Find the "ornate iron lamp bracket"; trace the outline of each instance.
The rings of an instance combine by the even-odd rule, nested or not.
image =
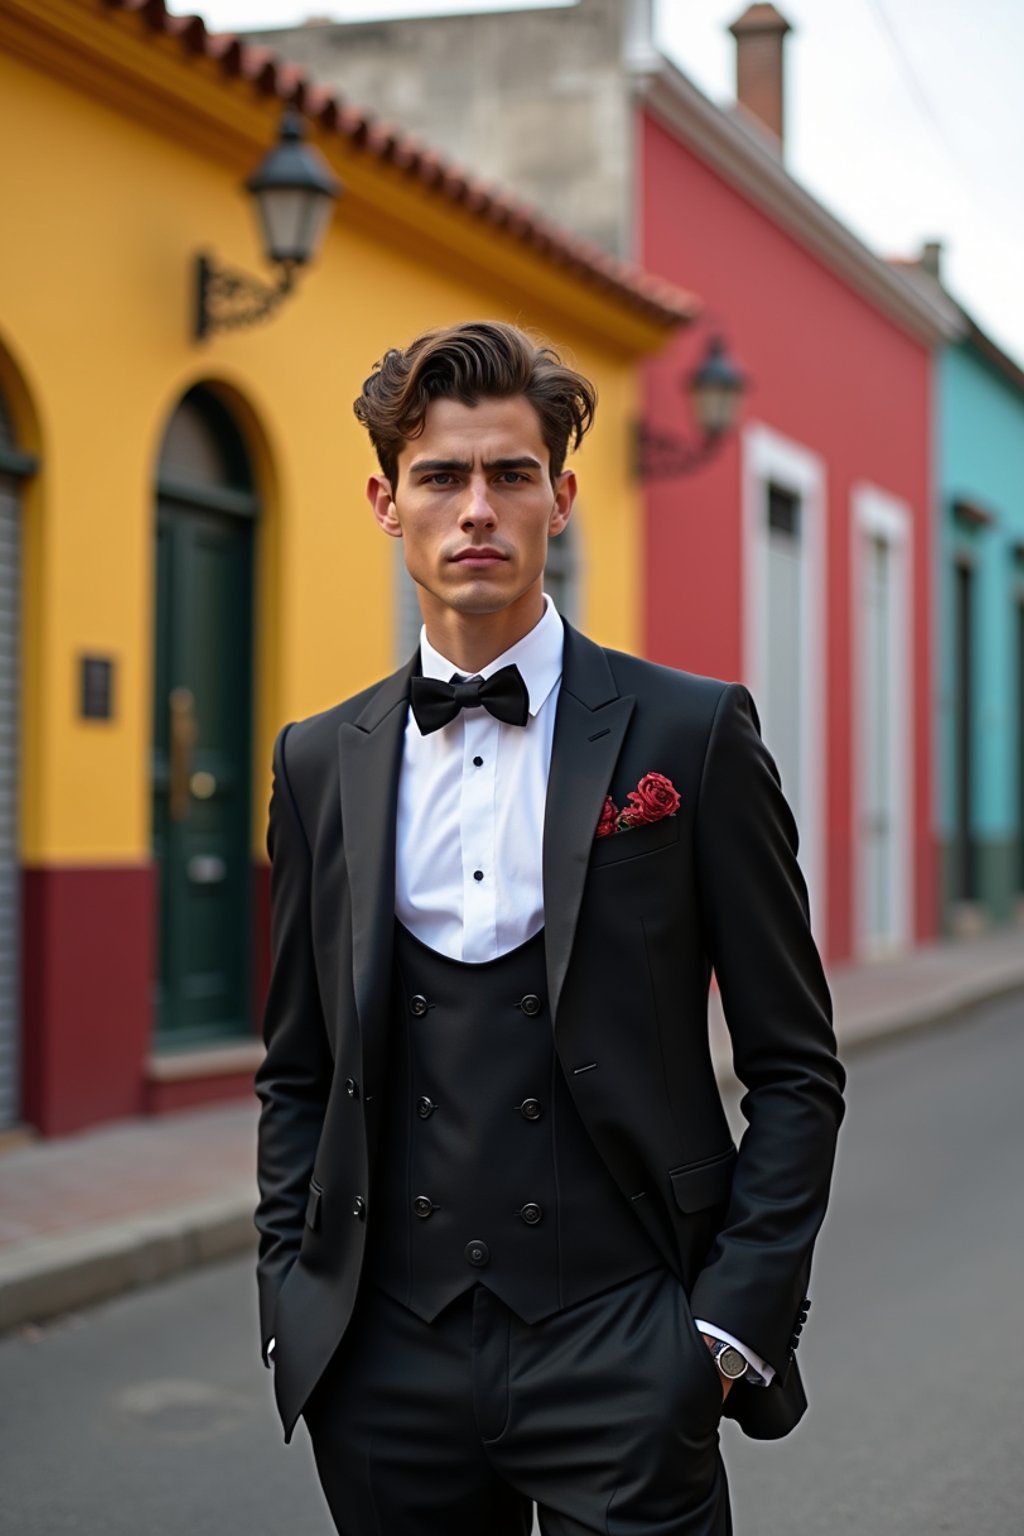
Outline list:
[[[209,256],[201,254],[196,259],[196,293],[195,338],[200,341],[215,331],[239,329],[269,318],[294,287],[295,263],[283,263],[278,281],[272,286],[240,270],[217,266]]]
[[[706,434],[697,444],[689,443],[676,433],[651,427],[641,420],[635,425],[634,448],[635,475],[642,480],[664,479],[678,477],[694,471],[709,461],[714,456],[722,441],[723,433]]]

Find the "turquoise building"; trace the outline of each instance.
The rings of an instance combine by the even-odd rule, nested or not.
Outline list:
[[[967,931],[1024,919],[1024,371],[964,313],[962,338],[939,353],[936,364],[936,483],[939,501],[937,553],[936,655],[938,696],[936,755],[938,834],[941,852],[943,920],[946,931]],[[939,248],[927,247],[919,269],[922,279],[939,280]]]

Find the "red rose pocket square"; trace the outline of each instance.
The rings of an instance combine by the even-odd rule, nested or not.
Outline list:
[[[676,814],[680,803],[680,796],[669,778],[657,772],[650,772],[643,776],[635,789],[628,792],[626,805],[620,811],[610,794],[605,798],[595,836],[600,838],[658,821]]]

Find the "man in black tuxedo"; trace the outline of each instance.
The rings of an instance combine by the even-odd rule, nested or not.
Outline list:
[[[593,422],[592,386],[513,326],[478,322],[427,335],[377,365],[355,406],[381,461],[368,493],[380,529],[401,540],[425,621],[417,653],[388,679],[277,736],[269,821],[273,954],[259,1092],[260,1327],[287,1439],[303,1415],[334,1522],[346,1536],[517,1536],[529,1531],[534,1501],[545,1536],[721,1536],[732,1528],[717,1433],[723,1411],[755,1437],[784,1436],[807,1406],[793,1355],[805,1316],[812,1249],[825,1211],[843,1100],[828,990],[810,929],[795,828],[747,690],[601,648],[562,620],[541,587],[549,539],[566,527],[577,486],[563,460]],[[712,969],[720,985],[748,1127],[736,1152],[709,1054],[706,1006]]]

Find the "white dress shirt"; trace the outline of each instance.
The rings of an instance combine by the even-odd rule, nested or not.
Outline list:
[[[527,724],[521,727],[501,722],[482,707],[462,710],[450,723],[423,736],[410,709],[406,725],[397,806],[396,915],[424,944],[452,958],[469,963],[487,962],[521,945],[543,927],[542,846],[546,792],[562,666],[564,628],[550,597],[545,594],[543,616],[529,633],[474,675],[486,679],[506,665],[516,664],[530,694]],[[449,682],[460,669],[431,646],[424,627],[419,640],[423,676]],[[697,1318],[697,1329],[733,1344],[768,1382],[773,1369],[727,1332]]]

